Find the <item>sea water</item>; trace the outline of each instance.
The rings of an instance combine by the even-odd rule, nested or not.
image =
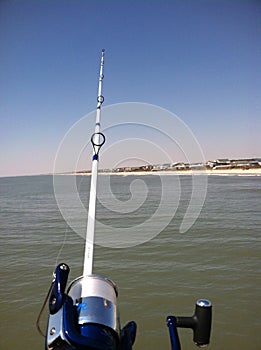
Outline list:
[[[138,326],[137,336],[134,349],[139,350],[152,349],[170,349],[168,330],[165,321],[167,315],[189,316],[193,314],[195,301],[200,298],[207,298],[213,303],[213,319],[210,349],[257,350],[261,348],[260,266],[261,250],[261,176],[209,176],[205,201],[199,216],[192,227],[182,234],[179,229],[189,204],[193,188],[193,183],[190,176],[179,176],[179,188],[176,192],[177,177],[169,175],[167,182],[171,196],[179,196],[172,219],[162,231],[142,244],[120,248],[96,245],[94,260],[94,272],[107,276],[117,284],[119,291],[118,303],[122,325],[131,320],[135,320]],[[52,273],[57,263],[66,262],[71,268],[70,280],[82,274],[84,239],[69,227],[60,212],[55,199],[52,176],[18,177],[0,178],[1,208],[0,216],[1,284],[0,312],[1,316],[0,350],[44,349],[44,338],[37,333],[35,322],[52,279]],[[102,197],[109,193],[102,193],[97,205],[97,218],[102,224],[124,230],[141,224],[146,235],[146,220],[154,215],[161,202],[161,179],[157,176],[110,176],[111,193],[118,201],[122,201],[122,207],[132,199],[131,184],[136,180],[145,183],[140,187],[145,191],[146,199],[131,212],[112,210],[102,204]],[[76,182],[83,208],[88,206],[89,176],[77,176]],[[193,349],[192,330],[179,329],[182,349]],[[71,197],[66,195],[67,176],[60,179],[64,186],[64,199],[67,204]],[[103,183],[108,175],[99,176],[99,189],[103,190]],[[45,329],[47,317],[45,312],[40,326]],[[84,227],[87,218],[79,217]],[[164,215],[160,214],[159,220],[165,221]]]

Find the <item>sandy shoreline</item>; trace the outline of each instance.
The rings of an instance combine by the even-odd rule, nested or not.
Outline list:
[[[171,170],[161,171],[148,171],[126,172],[99,172],[99,175],[116,175],[125,176],[132,175],[130,176],[136,175],[140,176],[141,175],[158,175],[162,176],[167,175],[206,175],[233,176],[235,175],[240,176],[261,176],[261,168],[254,168],[252,169],[229,169],[223,170],[219,169],[215,170],[191,170],[181,171],[183,170],[175,171]],[[76,172],[78,173],[64,174],[67,175],[91,175],[91,173],[80,172]]]

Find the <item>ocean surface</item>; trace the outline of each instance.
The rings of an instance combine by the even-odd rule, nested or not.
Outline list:
[[[205,201],[195,224],[182,234],[179,228],[189,205],[194,186],[190,176],[174,176],[167,177],[167,193],[173,197],[178,196],[171,220],[163,230],[141,244],[119,248],[96,245],[94,260],[94,272],[107,276],[117,284],[119,291],[119,305],[122,325],[132,319],[139,325],[134,350],[161,350],[170,349],[168,330],[165,321],[167,315],[189,316],[193,314],[195,302],[200,298],[207,298],[213,303],[213,319],[210,349],[261,350],[261,280],[260,276],[261,240],[261,176],[209,176]],[[70,228],[62,216],[55,200],[52,176],[19,177],[0,178],[0,226],[1,272],[0,313],[1,317],[0,350],[44,350],[44,339],[36,330],[35,323],[52,279],[52,273],[57,263],[66,262],[71,268],[70,281],[82,274],[84,240]],[[141,224],[145,237],[149,237],[151,225],[146,226],[146,219],[158,214],[157,220],[164,222],[164,212],[156,212],[162,198],[161,179],[157,176],[114,176],[110,177],[111,190],[118,202],[122,201],[122,211],[112,210],[99,202],[97,206],[97,219],[105,225],[123,231]],[[146,199],[129,213],[124,205],[132,198],[131,182],[141,187],[136,196],[146,194]],[[90,178],[86,176],[77,176],[77,186],[83,205],[87,207]],[[188,329],[179,329],[182,349],[197,349],[192,340],[192,331]],[[70,204],[70,196],[65,194],[68,176],[61,176],[64,192],[64,201]],[[103,183],[108,175],[99,176],[99,188],[103,190]],[[47,317],[45,312],[40,326],[45,330]],[[78,217],[84,227],[86,217]],[[178,183],[180,190],[175,190]]]

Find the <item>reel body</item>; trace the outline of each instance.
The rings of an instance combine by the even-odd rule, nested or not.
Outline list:
[[[122,349],[131,350],[134,342],[136,333],[136,326],[135,322],[129,322],[121,331],[117,305],[117,299],[118,293],[116,285],[108,278],[98,275],[91,275],[77,278],[70,284],[66,294],[65,289],[69,272],[69,267],[65,264],[59,264],[56,269],[54,285],[50,296],[49,307],[50,312],[47,329],[46,343],[45,350],[118,350]]]

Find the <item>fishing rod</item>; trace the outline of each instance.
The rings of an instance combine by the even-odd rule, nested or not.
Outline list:
[[[117,300],[118,292],[116,284],[108,278],[97,274],[93,274],[93,259],[95,228],[97,181],[98,173],[99,153],[102,146],[105,142],[105,137],[101,131],[101,108],[104,101],[102,90],[105,51],[103,48],[101,56],[96,115],[95,130],[91,138],[91,142],[93,147],[91,180],[90,189],[89,202],[83,270],[83,275],[77,278],[70,283],[66,292],[66,287],[70,270],[69,266],[64,263],[59,264],[56,268],[51,286],[46,301],[49,296],[49,314],[46,333],[45,350],[131,350],[136,336],[136,324],[133,320],[121,329],[117,304]],[[37,321],[38,330],[40,330],[39,324],[40,316]]]
[[[98,91],[95,130],[90,139],[93,147],[91,179],[89,201],[83,269],[83,275],[72,281],[66,289],[70,268],[65,262],[58,265],[53,275],[53,280],[37,321],[37,328],[43,335],[39,326],[40,320],[45,304],[49,298],[49,314],[46,333],[45,350],[131,350],[135,341],[137,325],[133,320],[129,322],[121,329],[117,304],[118,290],[116,284],[108,278],[97,274],[93,274],[93,256],[94,248],[96,207],[99,152],[105,141],[105,137],[101,130],[101,108],[104,101],[102,89],[105,52],[103,48],[101,58]],[[172,350],[181,350],[177,328],[191,328],[194,333],[193,341],[197,346],[204,347],[209,343],[211,327],[211,304],[208,300],[200,299],[196,304],[194,315],[190,317],[167,316],[167,324],[169,331]]]
[[[103,72],[104,62],[104,56],[105,52],[103,48],[102,53],[99,80],[98,90],[97,105],[96,116],[95,131],[91,138],[91,142],[93,146],[92,170],[91,175],[91,184],[90,189],[89,204],[87,226],[86,237],[85,252],[84,261],[83,276],[87,276],[92,274],[93,264],[94,236],[95,230],[96,203],[97,182],[99,155],[100,149],[105,142],[105,138],[104,134],[100,132],[101,124],[100,126],[101,116],[101,107],[104,100],[102,93],[102,84],[104,76]]]

